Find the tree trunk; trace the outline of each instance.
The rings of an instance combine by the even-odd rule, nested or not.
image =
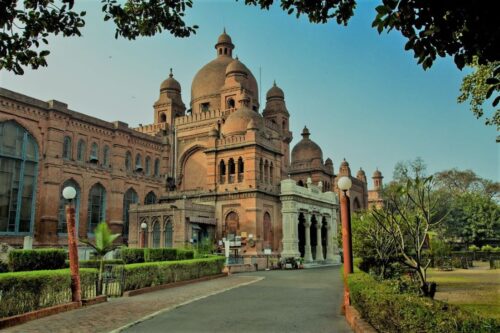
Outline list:
[[[102,282],[104,263],[104,258],[102,255],[100,258],[100,263],[98,279],[97,294],[97,295],[101,295],[102,291]]]

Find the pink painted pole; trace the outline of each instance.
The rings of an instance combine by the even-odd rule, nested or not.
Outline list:
[[[67,224],[68,240],[69,258],[71,278],[72,302],[81,302],[81,288],[79,272],[78,254],[77,245],[76,233],[75,226],[75,211],[74,207],[69,203],[66,207],[66,216]]]

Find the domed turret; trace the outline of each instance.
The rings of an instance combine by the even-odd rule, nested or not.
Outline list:
[[[310,162],[314,160],[319,159],[323,164],[323,156],[321,148],[313,140],[309,139],[310,133],[306,126],[304,128],[302,134],[302,140],[293,147],[292,152],[292,164],[299,161],[308,161]]]
[[[372,178],[383,178],[382,174],[378,169],[378,167],[375,172],[373,174]]]
[[[247,76],[249,71],[243,63],[239,61],[238,57],[235,58],[227,67],[225,72],[226,76],[234,74]]]
[[[273,86],[268,91],[266,95],[266,100],[279,99],[284,99],[284,93],[282,89],[276,85],[276,83],[274,80]]]
[[[383,177],[381,172],[377,168],[372,177],[373,181],[374,190],[381,190],[382,186],[382,179],[385,177]]]
[[[181,88],[180,84],[177,80],[173,78],[172,68],[170,68],[170,73],[168,78],[162,82],[160,88],[160,92],[165,92],[163,91],[170,92],[175,92],[179,93],[181,92]]]
[[[340,165],[339,170],[339,175],[342,176],[351,176],[351,171],[348,163],[345,158],[344,158]]]
[[[357,171],[356,178],[366,183],[366,176],[365,171],[361,168]]]
[[[222,127],[222,133],[226,136],[236,135],[240,135],[245,134],[247,129],[250,125],[254,128],[263,128],[263,120],[262,116],[258,113],[250,109],[246,106],[242,106],[231,114],[229,116]],[[249,123],[253,122],[253,124]]]
[[[223,33],[219,36],[216,44],[215,45],[215,49],[217,50],[217,54],[220,56],[227,56],[231,57],[232,55],[232,51],[235,47],[230,36],[227,34],[225,29],[224,27]]]

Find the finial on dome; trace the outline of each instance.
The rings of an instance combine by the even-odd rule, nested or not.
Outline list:
[[[169,77],[172,78],[173,76],[173,72],[171,67],[170,70]]]
[[[302,135],[304,139],[308,139],[310,135],[310,133],[307,127],[305,125],[304,128],[301,135]]]
[[[273,80],[273,86],[276,87],[276,80]]]
[[[223,29],[223,33],[226,33],[226,29],[224,25]]]

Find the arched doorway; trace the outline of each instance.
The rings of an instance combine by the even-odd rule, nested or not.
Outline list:
[[[311,248],[311,252],[313,260],[316,260],[317,254],[316,250],[317,248],[318,241],[317,236],[317,227],[318,223],[315,215],[313,215],[311,220],[310,233],[310,237],[311,241],[310,242]]]
[[[273,249],[273,232],[272,228],[271,217],[270,215],[267,211],[264,215],[263,222],[263,232],[264,244],[264,248]]]
[[[305,217],[303,213],[299,213],[298,226],[298,232],[299,248],[300,256],[303,258],[305,254],[305,225],[306,221]]]
[[[234,239],[237,234],[239,226],[239,219],[238,215],[234,212],[230,212],[226,217],[225,222],[226,233],[226,238],[230,240],[234,240]]]
[[[327,226],[328,224],[325,217],[322,218],[321,235],[321,241],[323,252],[323,258],[327,259],[326,258],[327,249],[328,243],[328,233]]]

